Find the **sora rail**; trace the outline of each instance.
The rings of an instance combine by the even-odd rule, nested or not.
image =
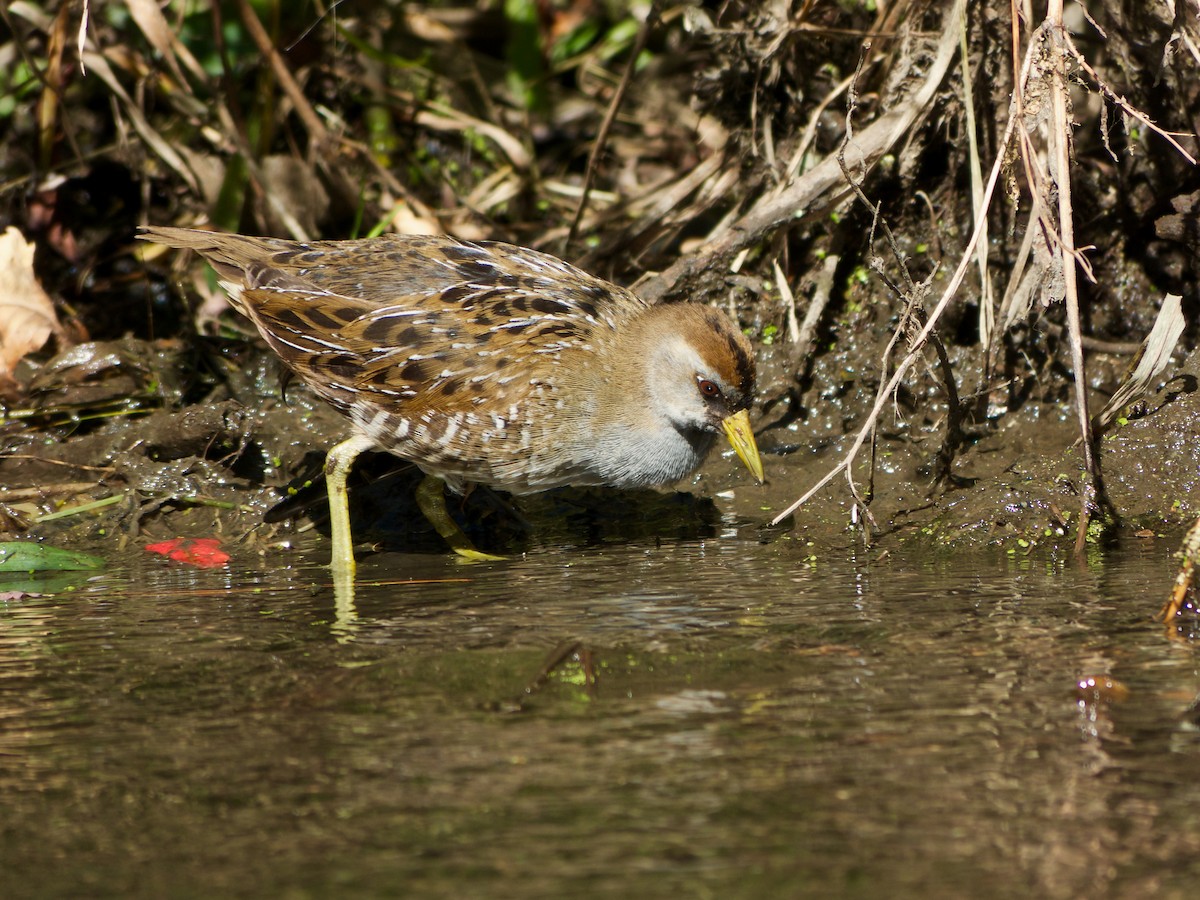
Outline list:
[[[169,227],[148,227],[138,237],[200,254],[215,268],[232,300],[291,370],[354,425],[354,436],[330,450],[326,464],[335,575],[353,579],[354,564],[344,481],[354,458],[365,449],[380,448],[416,464],[428,476],[417,493],[420,508],[459,554],[483,558],[448,515],[441,480],[460,493],[468,482],[522,494],[568,485],[640,488],[670,484],[699,467],[722,431],[758,481],[764,474],[747,413],[755,386],[755,366],[749,342],[725,314],[698,304],[651,305],[626,290],[540,252],[496,242],[465,242],[446,237],[387,235],[365,240],[300,242]]]

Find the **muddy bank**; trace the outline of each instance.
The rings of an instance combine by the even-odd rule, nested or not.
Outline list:
[[[936,402],[889,417],[880,429],[867,530],[851,528],[853,502],[843,475],[837,478],[782,525],[768,528],[767,521],[812,485],[844,456],[877,385],[848,378],[825,403],[818,401],[789,422],[774,408],[754,412],[769,483],[757,487],[733,456],[715,452],[698,477],[675,492],[560,491],[535,497],[504,498],[479,490],[452,508],[472,536],[488,548],[511,554],[549,541],[583,545],[613,540],[672,540],[722,535],[735,516],[743,535],[816,554],[865,540],[882,551],[905,543],[940,548],[998,546],[1026,553],[1034,546],[1069,549],[1074,542],[1082,474],[1074,412],[1068,401],[1028,403],[1006,412],[954,459],[950,477],[934,481],[942,434]],[[111,379],[132,377],[114,360],[137,356],[139,384],[160,386],[181,362],[180,346],[132,342],[96,350],[110,365],[61,368],[62,382],[43,381],[44,410],[31,406],[20,428],[8,425],[6,455],[0,459],[1,495],[8,533],[102,550],[184,534],[222,536],[242,552],[285,553],[290,542],[326,540],[326,506],[322,478],[323,453],[345,434],[343,421],[294,382],[281,392],[278,366],[264,349],[239,348],[238,359],[198,402],[183,405],[160,393],[137,409],[110,410],[101,418],[87,416],[88,405]],[[1200,355],[1191,354],[1161,389],[1105,434],[1099,447],[1111,517],[1091,535],[1094,543],[1136,534],[1174,535],[1200,514],[1200,442],[1195,411]],[[412,498],[420,473],[386,453],[365,455],[351,484],[355,534],[361,545],[405,552],[442,552],[443,545],[417,511]],[[842,373],[873,371],[877,347],[837,357]],[[859,493],[866,495],[871,454],[864,448],[854,468]],[[772,382],[772,356],[764,354],[763,381]],[[129,403],[129,384],[114,387]],[[211,355],[211,344],[191,351]]]
[[[732,3],[668,12],[540,3],[532,20],[486,4],[407,4],[313,21],[309,10],[287,6],[266,28],[249,4],[227,23],[206,9],[145,6],[136,17],[98,15],[83,30],[70,3],[21,3],[0,43],[10,59],[32,60],[44,77],[9,80],[0,152],[8,178],[0,195],[0,222],[27,240],[51,338],[17,350],[0,318],[0,529],[4,534],[106,548],[178,533],[217,534],[250,552],[323,537],[322,454],[344,434],[342,423],[295,384],[281,391],[278,365],[223,302],[213,276],[190,257],[134,247],[137,224],[188,224],[248,233],[337,239],[388,230],[508,241],[548,251],[660,302],[688,299],[727,308],[752,341],[761,372],[753,414],[770,483],[755,487],[733,461],[716,457],[682,495],[639,497],[570,492],[508,502],[477,491],[455,509],[480,544],[510,554],[544,540],[570,543],[725,534],[734,516],[746,533],[785,546],[924,543],[931,547],[1072,545],[1088,485],[1074,409],[1070,311],[1079,315],[1092,413],[1115,390],[1168,291],[1181,295],[1184,318],[1197,319],[1200,191],[1200,29],[1166,2],[1103,7],[1087,17],[1036,4],[1028,22],[995,5],[911,0],[892,4]],[[1172,362],[1096,445],[1105,492],[1088,534],[1093,541],[1183,527],[1200,512],[1194,423],[1197,328],[1185,326]],[[411,502],[414,473],[387,456],[364,459],[353,486],[356,537],[384,548],[441,551]],[[839,475],[782,526],[757,530],[841,462],[905,351],[925,342],[875,424],[876,444],[854,460],[854,490]]]

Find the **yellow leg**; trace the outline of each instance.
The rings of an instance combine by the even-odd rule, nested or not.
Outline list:
[[[331,566],[336,593],[352,592],[355,570],[355,562],[353,554],[353,541],[350,526],[346,478],[355,459],[360,453],[374,446],[373,442],[364,436],[358,434],[328,450],[325,467],[329,505],[332,545]]]
[[[418,505],[424,515],[457,554],[469,560],[477,561],[500,560],[504,557],[487,554],[477,550],[463,531],[451,517],[446,507],[443,480],[427,474],[417,489],[416,496]]]

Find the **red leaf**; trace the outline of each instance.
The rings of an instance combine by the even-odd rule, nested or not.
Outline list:
[[[220,549],[220,540],[213,538],[176,538],[145,546],[146,551],[166,556],[172,560],[202,568],[210,568],[224,566],[231,557]]]

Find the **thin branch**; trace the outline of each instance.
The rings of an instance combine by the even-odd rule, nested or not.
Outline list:
[[[1051,47],[1052,121],[1052,161],[1058,197],[1058,234],[1063,259],[1062,274],[1064,280],[1069,340],[1075,384],[1075,403],[1083,447],[1085,467],[1085,483],[1081,498],[1080,516],[1075,548],[1077,555],[1084,549],[1090,517],[1095,510],[1100,486],[1099,462],[1096,455],[1090,415],[1088,411],[1087,382],[1080,315],[1071,187],[1071,145],[1072,139],[1066,66],[1067,57],[1063,19],[1063,0],[1050,0],[1047,12],[1048,33]]]

